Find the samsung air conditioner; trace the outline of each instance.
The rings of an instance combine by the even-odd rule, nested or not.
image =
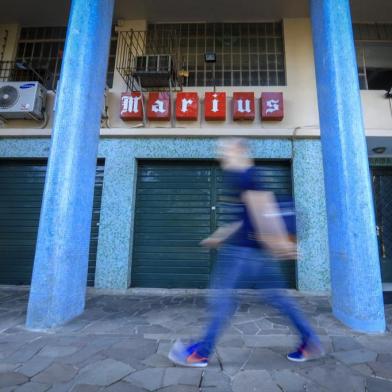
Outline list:
[[[0,118],[7,119],[31,119],[40,120],[44,117],[44,113],[47,93],[46,89],[38,82],[0,82]]]

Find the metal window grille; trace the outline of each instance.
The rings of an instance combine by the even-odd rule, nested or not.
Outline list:
[[[179,69],[185,71],[189,75],[184,80],[183,84],[188,87],[201,86],[210,86],[214,83],[218,86],[277,86],[286,84],[285,64],[282,22],[273,22],[269,23],[191,23],[169,24],[148,24],[149,41],[165,43],[167,34],[177,37]],[[204,58],[204,52],[216,52],[217,60],[215,64],[205,63]]]
[[[358,70],[360,84],[360,88],[366,90],[379,89],[381,85],[385,84],[385,89],[392,87],[392,57],[389,65],[386,55],[384,58],[385,60],[377,67],[375,64],[375,51],[383,51],[385,54],[392,53],[392,24],[364,23],[355,23],[353,27],[356,50],[357,54]]]
[[[60,74],[62,60],[66,34],[66,27],[25,27],[21,29],[15,61],[15,66],[6,65],[1,68],[12,68],[8,76],[8,82],[12,79],[21,81],[33,78],[37,79],[39,74],[41,80],[48,89],[56,90],[57,85]],[[113,28],[108,64],[107,81],[108,86],[112,88],[117,44],[117,36]],[[7,72],[3,71],[2,79],[5,79]]]

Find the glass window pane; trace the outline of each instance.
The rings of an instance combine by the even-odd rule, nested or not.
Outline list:
[[[249,85],[250,77],[249,72],[242,72],[242,84],[243,86],[247,86]]]
[[[278,72],[278,85],[281,86],[285,86],[286,84],[286,79],[285,72]]]
[[[250,57],[250,65],[251,69],[257,70],[258,68],[258,58],[257,54],[251,54]]]
[[[268,86],[268,73],[264,71],[263,71],[259,73],[260,81],[260,85],[264,86]]]
[[[240,86],[241,84],[241,73],[238,71],[234,71],[233,74],[233,86]]]
[[[267,68],[267,56],[265,55],[260,55],[259,58],[259,66],[261,70],[266,70]]]
[[[274,86],[278,85],[278,81],[277,74],[276,72],[270,72],[269,77],[269,86]]]
[[[257,86],[259,84],[258,80],[259,74],[258,76],[258,72],[251,72],[251,76],[250,83],[252,86]]]
[[[276,69],[277,64],[275,55],[268,55],[268,68],[274,70]]]
[[[195,74],[194,72],[190,72],[189,75],[188,79],[187,77],[187,81],[186,85],[190,87],[194,87],[195,85]]]
[[[233,60],[232,65],[232,69],[240,69],[241,65],[241,56],[238,54],[233,54],[232,58]]]
[[[232,84],[231,76],[231,72],[224,72],[224,85],[227,86],[231,86]]]

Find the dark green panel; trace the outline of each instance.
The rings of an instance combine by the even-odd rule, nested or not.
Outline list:
[[[0,160],[0,284],[19,285],[29,285],[31,281],[35,249],[46,171],[46,161],[42,160],[37,161],[23,160]],[[94,283],[97,245],[98,237],[101,200],[104,174],[104,164],[100,160],[97,166],[92,220],[88,276],[88,285],[93,287]]]
[[[132,286],[141,287],[186,288],[204,288],[208,286],[211,270],[217,253],[201,248],[198,243],[216,229],[217,225],[224,224],[230,217],[229,210],[220,203],[224,188],[222,174],[216,162],[209,161],[140,161],[138,167],[138,177],[137,181],[132,272]],[[291,168],[287,162],[258,162],[257,178],[266,188],[280,195],[291,195]],[[274,286],[285,287],[295,287],[295,262],[279,263],[284,276],[284,282],[269,271],[268,266],[264,276],[254,282],[246,281],[239,283],[242,288],[259,287],[274,281]],[[217,207],[214,212],[213,206]]]
[[[392,168],[388,167],[373,167],[373,181],[374,199],[377,228],[377,234],[379,246],[380,264],[382,280],[385,283],[392,283],[392,196]]]

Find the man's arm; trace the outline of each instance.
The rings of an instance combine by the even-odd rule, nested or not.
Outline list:
[[[256,235],[259,241],[270,250],[273,254],[279,258],[284,258],[289,259],[296,258],[296,246],[289,238],[284,222],[280,214],[279,208],[274,195],[272,192],[262,191],[246,191],[243,195],[243,200],[246,205],[249,212],[250,218],[256,230]]]
[[[231,224],[225,225],[220,227],[212,234],[207,238],[203,240],[200,244],[204,246],[214,248],[218,247],[227,239],[232,235],[241,227],[242,223],[242,221],[238,221]]]

